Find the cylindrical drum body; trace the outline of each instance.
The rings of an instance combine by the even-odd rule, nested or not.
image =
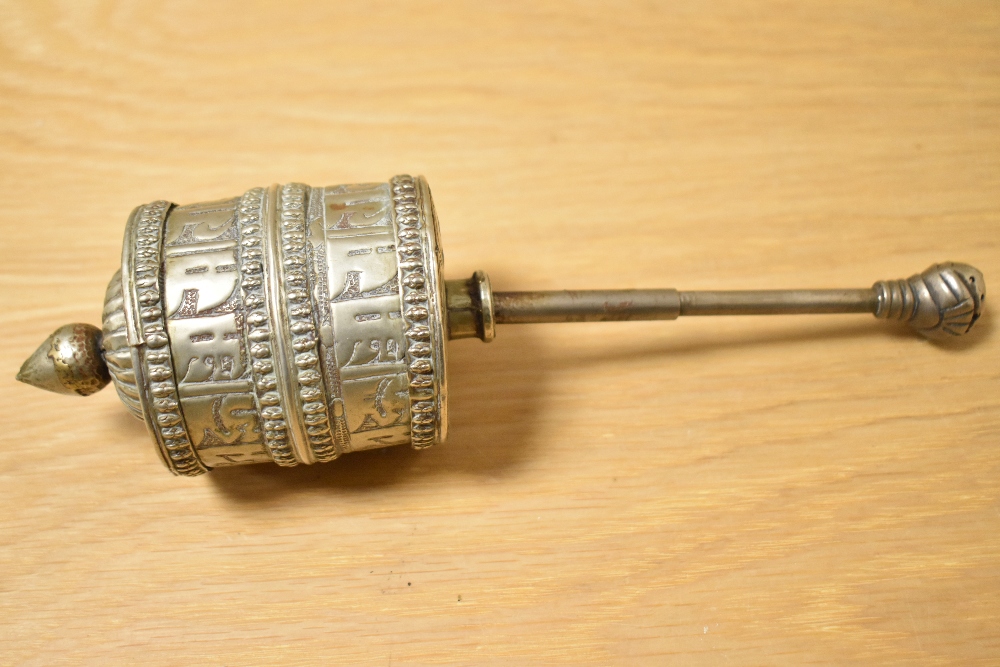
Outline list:
[[[136,208],[127,222],[121,269],[109,286],[104,315],[104,353],[122,401],[147,424],[166,465],[176,474],[195,475],[215,467],[272,461],[284,466],[329,461],[346,452],[406,444],[422,449],[445,439],[447,424],[444,344],[447,336],[440,245],[431,194],[423,179],[400,175],[389,182],[316,188],[297,183],[252,189],[236,198],[181,206],[159,201]]]

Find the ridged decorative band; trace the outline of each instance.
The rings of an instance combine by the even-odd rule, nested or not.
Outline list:
[[[162,277],[163,255],[162,241],[164,224],[172,204],[164,201],[157,201],[139,208],[135,222],[134,233],[132,282],[135,290],[136,332],[143,343],[140,347],[140,364],[146,390],[144,394],[144,412],[164,455],[164,459],[171,471],[178,475],[195,476],[207,471],[194,450],[181,410],[163,309]]]
[[[298,463],[290,446],[287,433],[287,421],[277,389],[271,340],[273,331],[267,306],[267,296],[265,292],[262,219],[266,189],[257,187],[246,192],[239,203],[237,220],[239,228],[240,248],[238,255],[238,267],[246,316],[245,332],[251,363],[255,406],[261,418],[266,446],[273,461],[281,466],[294,466]]]
[[[918,298],[908,280],[892,280],[890,281],[878,281],[874,286],[877,297],[877,308],[874,316],[883,319],[892,319],[907,322],[913,318],[916,313]]]
[[[405,355],[409,385],[412,446],[418,450],[434,445],[440,417],[437,405],[436,386],[436,369],[432,356],[429,297],[429,274],[427,262],[436,260],[428,252],[424,241],[426,220],[422,219],[419,197],[414,179],[407,174],[392,178],[393,207],[398,241],[397,247],[402,304],[402,317],[405,323],[406,350]]]
[[[326,390],[317,349],[318,342],[312,306],[306,236],[306,205],[309,189],[306,185],[294,183],[281,186],[279,197],[279,221],[281,237],[281,265],[279,269],[285,288],[283,294],[291,359],[297,384],[294,388],[295,393],[287,397],[287,401],[295,401],[305,429],[305,438],[317,462],[326,462],[335,459],[340,454],[333,440]]]

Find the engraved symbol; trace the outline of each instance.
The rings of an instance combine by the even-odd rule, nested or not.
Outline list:
[[[360,433],[381,428],[378,422],[370,412],[365,417],[361,424],[353,433]]]
[[[197,316],[197,306],[199,295],[199,289],[185,289],[183,292],[182,301],[180,306],[171,317],[173,319],[179,319]]]
[[[393,410],[397,415],[396,419],[390,424],[386,427],[392,427],[403,424],[406,412],[407,412],[406,408],[394,408]]]
[[[367,350],[370,350],[373,354],[368,355],[362,341],[355,341],[350,359],[344,366],[360,366],[397,363],[401,360],[400,345],[397,340],[390,338],[385,340],[384,347],[381,339],[372,339],[368,341]]]
[[[214,400],[212,406],[212,411],[213,419],[220,433],[227,436],[231,434],[231,430],[227,428],[223,420],[221,411],[222,409],[223,398],[219,397]]]
[[[234,229],[232,223],[235,218],[231,218],[230,220],[219,227],[213,228],[209,225],[207,230],[211,233],[217,231],[224,226],[226,229],[223,233],[213,238],[203,239],[197,238],[195,234],[195,230],[204,223],[199,222],[187,223],[184,226],[181,234],[173,241],[166,245],[171,246],[188,245],[208,241],[227,240],[235,238]]]
[[[345,286],[339,295],[332,300],[334,303],[351,299],[360,298],[361,291],[360,288],[360,281],[361,271],[347,271]]]
[[[407,425],[409,412],[409,394],[405,389],[406,375],[391,375],[386,376],[367,378],[364,393],[357,396],[369,406],[366,413],[360,413],[365,415],[360,424],[356,426],[352,432],[356,434],[370,431],[396,428]]]
[[[397,294],[399,291],[398,275],[395,275],[385,283],[375,288],[363,292],[360,287],[361,281],[362,271],[348,271],[346,275],[345,286],[339,295],[331,300],[332,303],[338,303],[357,299],[372,298]]]
[[[226,380],[234,379],[233,378],[234,358],[229,355],[221,355],[219,359],[220,362],[218,370],[216,374],[217,378],[215,379]]]
[[[373,400],[373,404],[377,412],[384,418],[388,416],[383,404],[383,399],[385,398],[386,392],[392,381],[392,377],[387,377],[382,379],[379,383],[375,393],[372,395],[365,396],[364,398]]]
[[[172,212],[172,218],[180,221],[189,220],[184,222],[180,234],[173,240],[166,244],[167,247],[190,245],[207,242],[215,242],[237,239],[238,233],[236,225],[236,206],[239,200],[236,198],[228,200],[216,201],[179,207]],[[200,220],[196,218],[207,215]],[[219,223],[213,226],[212,222]]]
[[[230,355],[206,355],[202,357],[193,357],[189,362],[184,376],[181,384],[226,381],[233,380],[235,358]]]
[[[350,220],[357,211],[343,211],[340,216],[337,222],[331,229],[351,229]]]
[[[232,441],[227,441],[216,432],[208,428],[204,429],[202,441],[196,447],[200,450],[210,448],[232,446],[243,444],[242,440],[244,433],[240,432]],[[228,433],[223,435],[230,435]]]
[[[336,223],[325,227],[326,231],[357,229],[376,226],[388,226],[390,222],[388,212],[388,202],[384,196],[376,196],[367,198],[351,199],[344,201],[327,201],[328,218],[336,217]],[[360,212],[362,220],[357,224],[351,224]]]
[[[248,428],[253,426],[253,433],[260,433],[255,420],[256,411],[251,409],[233,407],[228,410],[229,415],[239,420],[242,416],[244,421],[239,421],[234,425],[226,425],[226,396],[220,396],[213,400],[211,406],[211,412],[214,428],[204,427],[202,441],[196,446],[199,450],[208,448],[231,447],[247,444],[253,444],[260,439],[248,441]],[[232,453],[233,456],[243,456],[239,453]],[[219,456],[226,456],[220,452]],[[250,417],[249,421],[244,418]]]
[[[235,225],[235,210],[229,220],[214,228],[209,224],[202,222],[185,223],[181,233],[175,240],[167,244],[167,247],[181,246],[213,241],[234,240],[237,238],[237,229]],[[196,231],[201,225],[205,225],[209,234],[224,230],[216,236],[209,238],[198,238]],[[215,209],[208,211],[200,212],[203,213],[220,212],[228,209]]]
[[[193,357],[189,362],[184,376],[181,383],[192,383],[203,382],[211,380],[214,374],[215,366],[215,359],[213,355],[207,355],[204,357]]]
[[[198,305],[201,291],[197,288],[188,288],[183,290],[181,303],[177,310],[168,317],[172,320],[185,319],[199,317],[212,317],[236,312],[240,307],[239,287],[235,286],[225,302],[207,310],[199,312]]]

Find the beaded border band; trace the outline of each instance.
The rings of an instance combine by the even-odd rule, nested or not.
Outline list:
[[[245,328],[248,350],[253,360],[251,365],[254,388],[255,406],[261,418],[266,446],[274,462],[283,466],[295,466],[298,462],[289,444],[286,419],[277,388],[277,381],[274,371],[271,341],[272,332],[264,287],[264,279],[262,217],[265,189],[258,187],[247,191],[241,199],[238,209],[240,247],[238,262],[244,306],[246,310]]]
[[[405,353],[409,384],[411,429],[411,444],[417,450],[435,445],[439,417],[436,398],[436,370],[432,359],[429,299],[427,283],[430,279],[426,266],[428,259],[421,231],[428,221],[421,221],[421,211],[414,179],[408,175],[399,175],[391,180],[394,213],[398,242],[397,249],[399,264],[403,320],[405,324],[406,349]]]
[[[295,400],[305,427],[307,440],[317,462],[327,462],[339,457],[339,452],[332,438],[324,378],[319,368],[318,341],[311,303],[308,270],[310,264],[306,248],[306,205],[308,186],[296,183],[282,185],[279,198],[279,219],[281,239],[283,282],[287,287],[284,291],[288,336],[294,356],[294,364],[297,382],[297,393],[287,400]]]
[[[162,272],[162,238],[166,217],[172,205],[165,201],[157,201],[141,207],[137,217],[133,250],[133,277],[138,318],[135,324],[138,335],[145,345],[140,347],[141,371],[145,377],[148,389],[145,396],[147,419],[165,455],[164,459],[171,471],[179,475],[192,476],[202,474],[208,470],[194,451],[181,411],[163,309]]]

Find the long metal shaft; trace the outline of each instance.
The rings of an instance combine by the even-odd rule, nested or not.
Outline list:
[[[875,313],[878,305],[878,294],[872,288],[837,290],[758,290],[736,291],[680,291],[673,289],[501,292],[492,294],[496,324],[512,324],[546,322],[579,322],[657,320],[672,320],[680,316],[809,314],[826,313]]]
[[[905,280],[880,281],[865,289],[694,291],[679,291],[675,289],[493,292],[486,273],[476,272],[471,279],[445,282],[450,339],[478,337],[485,341],[493,340],[496,324],[662,320],[672,320],[681,316],[870,313],[879,318],[906,322],[925,336],[938,338],[961,335],[968,331],[979,317],[985,297],[985,285],[981,272],[967,264],[949,263],[935,265]]]

